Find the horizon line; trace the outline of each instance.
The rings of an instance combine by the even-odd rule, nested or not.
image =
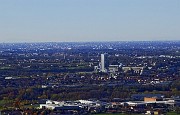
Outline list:
[[[24,43],[99,43],[97,42],[101,43],[114,42],[179,42],[180,40],[128,40],[124,41],[126,40],[123,40],[119,41],[40,41],[34,42],[36,41],[28,42],[30,41],[24,42],[0,42],[0,44],[9,44]]]

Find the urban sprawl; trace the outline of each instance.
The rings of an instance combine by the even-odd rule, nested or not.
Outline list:
[[[139,114],[154,114],[163,115],[180,114],[180,41],[137,41],[127,42],[124,41],[120,42],[79,42],[47,43],[0,43],[0,114],[5,115],[72,115],[107,114],[130,114],[134,115]]]

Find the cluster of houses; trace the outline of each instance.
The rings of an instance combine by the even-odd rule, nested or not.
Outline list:
[[[180,105],[180,98],[178,97],[166,98],[165,99],[163,95],[157,94],[133,94],[130,100],[128,101],[124,101],[120,99],[117,98],[113,100],[110,102],[108,102],[104,100],[96,100],[92,99],[88,100],[66,101],[58,101],[46,100],[45,103],[40,104],[39,109],[49,109],[54,111],[55,112],[63,114],[80,114],[99,113],[136,113],[141,114],[139,113],[148,114],[158,114],[165,113],[169,111],[173,111],[173,110],[175,107]]]

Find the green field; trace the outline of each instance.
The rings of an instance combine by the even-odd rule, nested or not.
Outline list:
[[[173,112],[168,112],[167,115],[179,115],[179,113]]]
[[[95,115],[130,115],[130,114],[120,113],[102,113],[98,114],[92,114]],[[139,115],[137,114],[131,114],[132,115]]]
[[[99,114],[92,114],[95,115],[143,115],[141,114],[131,114],[119,113],[101,113]],[[180,115],[180,114],[179,114],[175,112],[169,112],[165,115]]]

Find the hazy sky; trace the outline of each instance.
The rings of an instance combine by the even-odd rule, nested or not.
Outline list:
[[[76,41],[121,41],[134,40],[132,41],[141,40],[180,40],[180,0],[0,0],[0,42],[53,42]]]

